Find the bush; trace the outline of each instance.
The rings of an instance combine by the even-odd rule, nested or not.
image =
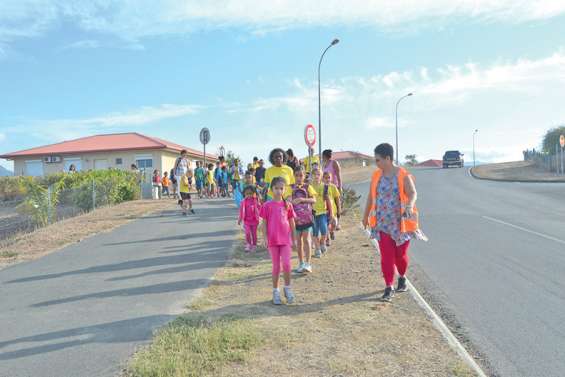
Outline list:
[[[20,181],[25,178],[19,177],[0,177],[0,201],[10,201],[19,200],[23,198],[24,193],[22,189]]]
[[[349,211],[360,207],[358,202],[361,197],[361,196],[357,194],[355,190],[351,188],[343,188],[342,193],[342,214],[346,214]]]
[[[556,146],[559,142],[560,135],[565,135],[565,124],[548,130],[543,139],[543,152],[550,154],[554,154]]]

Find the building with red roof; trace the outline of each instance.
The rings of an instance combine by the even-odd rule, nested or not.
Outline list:
[[[68,171],[72,164],[78,170],[92,170],[112,168],[123,169],[130,169],[133,163],[141,170],[152,170],[157,169],[161,172],[168,171],[172,168],[181,150],[187,150],[189,159],[193,168],[196,160],[200,161],[204,159],[203,152],[158,138],[135,133],[119,133],[91,136],[4,154],[0,156],[2,158],[14,161],[14,175],[41,176],[58,172]],[[218,157],[212,154],[207,154],[207,160],[213,162],[217,161]]]
[[[374,163],[374,157],[359,152],[351,151],[338,151],[332,153],[332,158],[338,161],[341,165],[346,166],[368,166]]]

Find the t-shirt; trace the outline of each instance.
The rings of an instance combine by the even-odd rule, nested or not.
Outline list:
[[[282,197],[287,198],[292,194],[292,190],[290,185],[295,183],[294,173],[290,167],[286,165],[282,165],[281,167],[273,166],[266,170],[265,178],[265,182],[270,185],[274,177],[281,177],[285,180],[286,184],[285,190]],[[273,197],[273,192],[269,186],[268,196]]]
[[[205,177],[205,172],[203,168],[201,167],[195,169],[195,176],[196,180],[201,181],[203,181]]]
[[[208,170],[207,177],[207,183],[211,185],[215,184],[214,183],[214,174],[213,170]]]
[[[307,157],[305,158],[304,159],[305,171],[308,172],[312,171],[311,170],[311,167],[309,162],[309,158]],[[318,156],[313,156],[311,159],[312,164],[318,164],[319,167],[320,165],[320,161]]]
[[[180,180],[180,186],[179,191],[183,193],[188,193],[189,191],[189,181],[187,176],[185,175],[183,175]]]
[[[162,182],[163,186],[168,187],[170,183],[169,178],[165,176],[162,178]]]
[[[292,204],[284,201],[270,201],[263,204],[260,211],[260,217],[266,222],[267,228],[267,238],[268,246],[292,246],[292,231],[289,220],[296,218]]]
[[[238,166],[234,166],[233,171],[233,180],[239,181],[240,179],[240,169],[242,169]]]
[[[313,187],[316,192],[316,202],[313,207],[314,211],[317,215],[322,215],[329,212],[326,208],[326,203],[324,199],[324,185],[325,184],[321,183],[318,185],[314,183],[312,183],[309,187]],[[328,197],[330,194],[329,188],[328,187]]]
[[[336,185],[332,184],[330,184],[328,190],[328,195],[331,201],[333,215],[336,216],[337,214],[337,207],[336,200],[339,200],[340,196],[341,195],[339,190]]]
[[[175,175],[179,177],[183,175],[187,172],[189,166],[188,163],[188,159],[180,157],[175,161]]]
[[[257,182],[261,182],[263,179],[264,181],[266,169],[263,167],[257,167],[255,170],[255,177]]]
[[[240,219],[243,220],[244,224],[258,224],[259,220],[260,205],[256,197],[249,197],[251,198],[246,198],[241,202],[240,209]]]

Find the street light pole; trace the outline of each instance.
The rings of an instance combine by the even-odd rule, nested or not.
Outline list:
[[[322,135],[321,114],[321,89],[320,70],[322,61],[324,56],[328,50],[330,48],[338,43],[339,43],[339,39],[335,38],[331,43],[323,52],[320,58],[318,68],[318,111],[319,124],[318,136],[319,154],[320,162],[322,157]]]
[[[396,122],[395,120],[396,140],[396,165],[399,165],[399,160],[398,153],[399,155],[398,146],[398,108],[399,104],[403,99],[413,95],[413,93],[409,93],[399,99],[396,103],[396,109],[395,116]]]
[[[475,129],[473,133],[473,168],[477,167],[476,166],[476,162],[475,149],[475,136],[478,131],[478,129]]]

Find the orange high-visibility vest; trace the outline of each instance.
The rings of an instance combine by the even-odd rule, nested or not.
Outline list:
[[[369,224],[373,229],[377,224],[377,215],[376,217],[377,207],[376,202],[378,193],[377,189],[383,171],[377,168],[373,174],[370,187],[371,209],[369,216]],[[403,214],[405,209],[409,203],[409,199],[405,192],[404,187],[405,186],[404,182],[406,177],[411,175],[404,168],[399,168],[397,176],[399,193],[401,205],[401,213]],[[413,215],[410,219],[401,215],[400,228],[400,233],[413,232],[419,230],[418,217],[418,211],[415,205],[413,211]]]

